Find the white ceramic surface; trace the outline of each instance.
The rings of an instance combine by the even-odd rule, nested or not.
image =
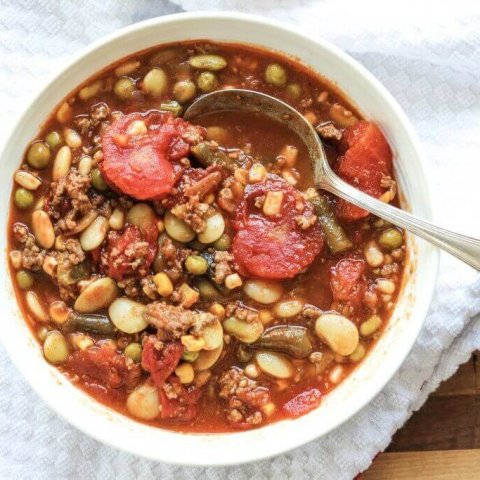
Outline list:
[[[256,460],[279,454],[324,435],[344,422],[357,412],[375,396],[395,373],[410,350],[423,323],[434,289],[438,265],[438,252],[427,244],[409,237],[412,253],[411,272],[399,300],[388,329],[369,356],[353,374],[326,398],[320,408],[298,419],[279,422],[256,430],[227,434],[182,434],[143,425],[117,413],[98,403],[75,387],[44,360],[40,349],[19,313],[7,269],[5,252],[0,259],[0,309],[4,324],[1,340],[16,366],[39,395],[60,415],[79,429],[103,442],[132,453],[171,463],[195,465],[229,465]],[[354,102],[365,116],[379,124],[387,136],[395,152],[397,174],[401,189],[412,212],[427,219],[432,218],[424,168],[416,137],[405,115],[393,98],[371,74],[346,54],[324,41],[310,39],[280,24],[258,17],[229,13],[199,13],[167,16],[133,25],[97,42],[81,53],[40,92],[14,128],[1,155],[2,175],[0,181],[0,220],[5,230],[0,239],[0,249],[6,251],[6,227],[13,172],[18,166],[25,146],[36,134],[40,125],[60,100],[81,82],[110,63],[137,51],[166,42],[193,39],[206,39],[251,43],[294,55],[338,85]]]

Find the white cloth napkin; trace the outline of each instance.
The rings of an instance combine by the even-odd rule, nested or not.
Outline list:
[[[323,1],[303,0],[175,0],[176,6],[165,1],[132,0],[114,1],[0,0],[0,141],[4,137],[12,118],[20,113],[33,93],[70,55],[97,38],[122,26],[144,19],[181,10],[218,9],[264,14],[297,26],[313,37],[324,37],[348,52],[368,68],[393,94],[405,110],[417,129],[427,157],[437,222],[480,238],[478,178],[480,171],[477,158],[480,146],[480,8],[475,1],[387,2],[327,0]],[[436,295],[424,327],[415,346],[401,369],[374,401],[342,427],[320,440],[277,458],[239,467],[223,468],[181,468],[148,461],[111,449],[87,437],[60,419],[31,391],[0,347],[0,478],[69,479],[145,479],[149,478],[174,479],[305,479],[309,478],[348,479],[367,468],[376,454],[387,447],[393,434],[425,400],[441,381],[451,376],[480,344],[480,277],[472,270],[444,254]],[[8,319],[3,319],[2,328],[8,328]]]

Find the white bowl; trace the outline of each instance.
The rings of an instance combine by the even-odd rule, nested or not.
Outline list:
[[[414,343],[428,309],[435,283],[438,264],[438,251],[426,244],[409,236],[411,259],[408,277],[387,330],[372,352],[355,372],[327,397],[319,408],[300,418],[278,422],[256,430],[225,434],[183,434],[143,425],[106,407],[76,388],[59,372],[45,361],[40,349],[19,312],[13,291],[4,254],[0,262],[0,304],[4,326],[1,339],[12,360],[34,389],[56,412],[82,431],[103,442],[135,454],[170,463],[194,465],[226,465],[252,461],[279,454],[322,436],[347,420],[375,397],[398,369]],[[258,17],[229,13],[196,13],[167,16],[143,22],[123,29],[94,44],[77,56],[38,95],[16,125],[1,155],[2,175],[0,181],[0,221],[5,230],[0,240],[0,248],[5,253],[8,209],[13,173],[19,165],[25,147],[54,107],[81,82],[110,63],[137,51],[166,42],[196,39],[251,43],[293,55],[338,85],[366,117],[378,123],[388,138],[395,152],[397,176],[407,204],[413,213],[427,219],[431,218],[431,209],[423,163],[415,134],[403,111],[387,91],[369,72],[350,57],[325,41],[314,40],[280,24]]]

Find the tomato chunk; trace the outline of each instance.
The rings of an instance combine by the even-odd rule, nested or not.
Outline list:
[[[202,139],[204,129],[192,125],[180,118],[176,118],[169,112],[152,111],[147,113],[132,113],[118,118],[107,128],[102,138],[104,160],[100,164],[100,168],[108,184],[121,192],[140,200],[158,200],[164,198],[171,190],[182,174],[183,168],[178,162],[182,157],[188,156],[190,146]]]
[[[155,339],[150,338],[144,343],[142,358],[142,365],[144,369],[148,371],[157,390],[162,407],[161,414],[161,419],[175,419],[184,421],[188,421],[194,418],[197,414],[197,403],[201,395],[201,390],[194,386],[185,387],[173,373],[179,362],[185,348],[179,343],[172,342],[166,345],[163,349],[159,350],[155,349]]]
[[[298,417],[303,415],[316,408],[320,404],[321,400],[321,392],[317,389],[313,388],[313,389],[303,392],[299,394],[284,404],[283,408],[287,414],[291,417]]]
[[[392,175],[392,154],[389,146],[383,134],[377,126],[364,120],[345,130],[341,146],[344,153],[337,161],[336,170],[340,177],[352,185],[372,196],[378,198],[386,191],[382,184],[382,178]],[[336,209],[337,215],[344,220],[351,221],[359,220],[369,215],[367,211],[351,204],[342,199],[338,199]]]
[[[93,346],[82,351],[76,351],[69,357],[69,366],[76,374],[93,385],[97,384],[110,389],[115,389],[126,386],[130,390],[137,385],[141,378],[142,372],[139,364],[131,363],[127,363],[126,358],[123,354],[117,353],[113,347],[106,343],[98,346]]]
[[[146,276],[149,272],[149,268],[153,262],[157,251],[157,246],[158,230],[156,226],[142,233],[138,227],[134,225],[128,225],[122,233],[114,232],[109,233],[107,243],[101,255],[101,264],[103,269],[108,276],[118,281],[130,276]]]
[[[236,262],[241,272],[246,276],[274,279],[280,279],[291,278],[298,274],[312,262],[322,249],[324,241],[320,226],[317,221],[304,230],[300,225],[299,218],[311,219],[314,215],[311,205],[303,199],[299,192],[278,176],[270,174],[266,182],[247,186],[245,192],[244,198],[237,211],[234,222],[235,233],[232,246],[232,251]],[[262,209],[261,202],[265,200],[269,192],[279,192],[283,194],[280,210],[277,215],[266,215]]]
[[[330,284],[334,301],[342,302],[349,305],[354,309],[358,308],[361,304],[365,295],[366,287],[365,271],[366,269],[365,261],[360,259],[345,258],[339,261],[336,265],[331,268],[330,275]]]

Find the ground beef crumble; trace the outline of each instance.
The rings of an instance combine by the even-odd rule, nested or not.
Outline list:
[[[239,320],[249,323],[257,322],[259,319],[259,314],[256,310],[246,307],[240,302],[235,302],[227,304],[226,309],[226,316],[229,317],[233,316]]]
[[[32,271],[41,271],[46,254],[46,251],[42,249],[36,244],[34,236],[30,233],[28,228],[23,224],[19,223],[15,223],[13,227],[13,233],[15,242],[22,247],[22,267]]]
[[[213,277],[214,281],[220,285],[224,283],[226,277],[231,274],[235,272],[234,265],[234,258],[233,254],[227,251],[215,251],[213,258],[213,262],[212,266],[213,270]]]

